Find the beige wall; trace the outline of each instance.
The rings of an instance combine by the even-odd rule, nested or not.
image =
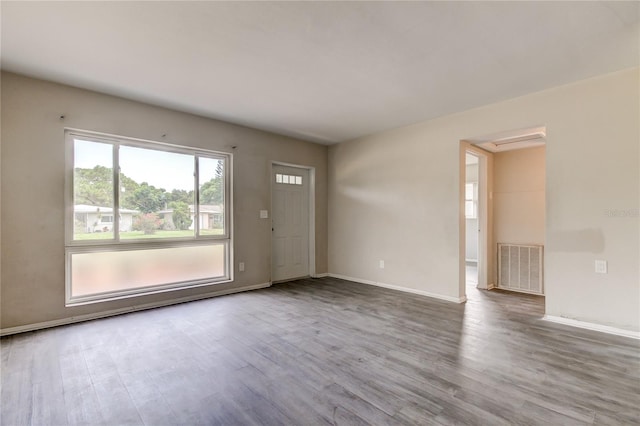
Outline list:
[[[639,221],[637,214],[614,218],[607,210],[633,211],[639,207],[640,179],[639,69],[611,74],[374,135],[329,147],[329,273],[454,298],[462,297],[464,290],[460,285],[460,181],[461,171],[460,140],[544,124],[547,129],[546,168],[545,280],[547,314],[636,331],[640,330]],[[605,275],[593,273],[596,258],[609,261],[609,273]],[[385,260],[385,270],[378,267],[379,259]]]
[[[494,238],[497,243],[530,244],[544,245],[545,219],[545,147],[538,147],[504,152],[494,154],[494,182],[493,195],[494,217]]]
[[[270,209],[270,174],[271,160],[316,167],[316,273],[327,273],[327,147],[209,119],[7,73],[2,73],[2,156],[1,160],[2,234],[1,328],[7,328],[124,308],[202,294],[214,291],[270,282],[270,251],[271,225],[269,220],[259,219],[259,209]],[[236,266],[240,260],[246,263],[246,272],[235,272],[235,281],[231,283],[69,308],[64,307],[64,182],[65,164],[64,127],[76,128],[234,153],[234,246]]]

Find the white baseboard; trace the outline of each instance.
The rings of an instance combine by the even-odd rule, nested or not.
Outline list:
[[[321,273],[319,274],[315,274],[310,277],[314,278],[320,278],[329,277],[329,273]]]
[[[465,263],[476,263],[476,264],[478,263],[478,259],[465,259]]]
[[[0,336],[4,336],[14,334],[32,331],[64,325],[108,317],[133,312],[177,304],[199,300],[225,295],[269,287],[272,283],[263,283],[239,288],[234,288],[211,292],[204,294],[190,296],[164,301],[150,303],[89,314],[80,315],[56,320],[42,322],[7,328],[0,329]]]
[[[491,289],[497,288],[495,284],[493,283],[491,283],[487,285],[487,290],[493,290]]]
[[[463,303],[467,301],[466,297],[462,297],[458,298],[437,294],[415,289],[377,282],[368,280],[351,277],[337,274],[329,273],[328,276],[331,277],[359,283],[381,287],[405,292],[410,293],[416,294],[445,301],[457,303]]]
[[[587,322],[556,316],[545,315],[542,319],[547,321],[580,328],[601,332],[615,335],[637,339],[640,339],[640,332],[637,332],[629,330]]]

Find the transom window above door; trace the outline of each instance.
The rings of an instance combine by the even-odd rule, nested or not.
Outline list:
[[[276,183],[282,184],[301,185],[303,184],[302,177],[302,176],[295,175],[281,174],[276,174]]]

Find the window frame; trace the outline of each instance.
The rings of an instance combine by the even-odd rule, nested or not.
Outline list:
[[[65,198],[65,306],[73,306],[139,296],[233,281],[233,211],[233,153],[210,150],[141,139],[65,127]],[[156,150],[164,152],[192,155],[194,160],[194,236],[143,239],[139,238],[121,239],[119,233],[120,219],[120,182],[119,147],[124,146]],[[74,254],[82,253],[188,247],[199,245],[224,245],[224,276],[179,282],[89,295],[72,297],[71,266],[71,259]],[[112,165],[113,181],[113,239],[74,240],[74,221],[75,217],[74,204],[74,174],[75,166],[74,147],[76,138],[94,142],[112,145],[113,161]],[[200,210],[200,195],[199,168],[200,158],[224,160],[223,220],[224,234],[200,234],[199,214]]]

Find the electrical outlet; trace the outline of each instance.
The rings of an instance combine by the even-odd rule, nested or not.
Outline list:
[[[243,262],[239,262],[239,270],[240,272],[244,272],[245,270],[245,263]]]
[[[268,214],[268,210],[260,210],[259,215],[260,218],[263,219],[267,219],[269,217]]]
[[[385,264],[384,260],[380,260],[379,263],[379,267],[380,269],[384,269],[385,268]]]
[[[605,260],[595,260],[595,272],[597,273],[606,274],[607,272],[607,261]]]

